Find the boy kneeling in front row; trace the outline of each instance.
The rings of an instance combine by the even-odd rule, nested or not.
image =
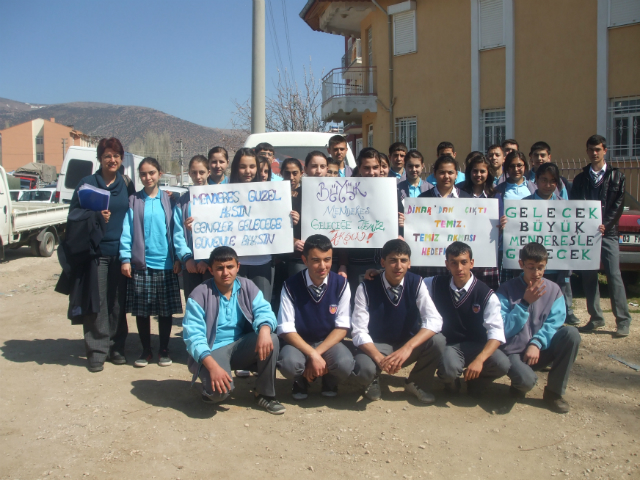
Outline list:
[[[415,395],[419,401],[425,404],[433,403],[435,399],[430,389],[436,368],[445,346],[444,337],[433,330],[430,324],[439,317],[432,300],[423,284],[421,277],[408,271],[411,265],[410,260],[411,251],[409,245],[401,239],[387,241],[381,252],[381,264],[384,270],[371,280],[366,280],[357,287],[352,318],[352,331],[353,343],[358,349],[354,371],[357,381],[366,387],[364,396],[371,400],[380,400],[379,374],[383,371],[392,375],[408,365],[416,363],[404,385],[405,392]]]
[[[328,397],[336,396],[338,384],[346,380],[353,372],[354,362],[352,354],[342,341],[350,327],[350,292],[349,285],[345,278],[331,271],[332,261],[332,244],[325,235],[312,235],[306,239],[302,254],[302,259],[307,268],[286,280],[282,289],[280,308],[278,316],[278,333],[286,344],[282,347],[278,361],[278,366],[284,377],[293,381],[292,397],[298,401],[308,397],[308,385],[318,377],[322,377],[322,395]]]
[[[237,276],[239,267],[237,254],[232,248],[224,246],[213,249],[209,261],[209,270],[213,277],[196,287],[189,297],[183,322],[183,336],[189,355],[188,366],[193,375],[193,383],[199,375],[203,385],[202,399],[207,403],[219,403],[225,400],[234,388],[230,370],[243,370],[257,364],[255,398],[258,404],[272,414],[283,414],[286,408],[275,399],[276,362],[279,352],[279,343],[276,334],[276,318],[270,306],[256,285],[250,280]]]
[[[571,369],[576,358],[581,338],[577,328],[570,326],[564,326],[566,310],[563,294],[558,284],[543,278],[548,258],[548,254],[544,246],[538,243],[530,243],[519,252],[519,264],[523,271],[520,276],[502,284],[497,292],[501,305],[501,309],[507,341],[502,349],[508,356],[511,365],[508,375],[512,382],[511,393],[515,398],[523,398],[536,384],[538,379],[535,371],[552,364],[542,398],[552,410],[559,413],[568,413],[570,406],[563,398]]]

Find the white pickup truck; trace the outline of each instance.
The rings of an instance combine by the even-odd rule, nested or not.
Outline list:
[[[66,228],[69,206],[62,204],[52,204],[32,202],[11,202],[5,169],[0,166],[0,259],[4,259],[4,248],[18,248],[22,246],[30,246],[33,255],[50,257]]]

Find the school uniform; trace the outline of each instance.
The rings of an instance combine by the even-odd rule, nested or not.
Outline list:
[[[387,176],[389,177],[396,178],[397,183],[399,183],[403,181],[406,181],[406,169],[403,169],[402,175],[394,170],[390,166],[389,171]]]
[[[432,184],[421,179],[420,180],[417,186],[412,186],[407,180],[399,181],[397,188],[400,193],[401,199],[402,201],[406,198],[414,198],[418,197],[423,193],[434,188]]]
[[[174,251],[173,240],[174,214],[172,200],[166,192],[159,190],[155,198],[150,197],[142,190],[129,197],[129,209],[125,217],[120,245],[120,259],[122,263],[131,263],[133,277],[128,280],[125,307],[125,311],[136,316],[140,337],[145,351],[150,350],[150,316],[157,315],[159,319],[160,337],[160,351],[164,353],[168,348],[172,321],[171,316],[176,313],[182,313],[182,306],[177,275],[173,271]]]
[[[563,200],[569,200],[569,184],[568,180],[564,177],[560,177],[560,184],[556,188],[554,193],[558,199]],[[536,185],[536,172],[533,168],[524,176],[528,181]]]
[[[229,182],[229,177],[225,175],[224,175],[223,179],[218,183],[217,183],[210,177],[207,178],[207,184],[209,185],[228,184]]]
[[[513,387],[522,392],[529,392],[536,384],[538,379],[535,372],[552,364],[548,377],[546,389],[560,396],[564,395],[571,369],[576,358],[581,338],[577,328],[569,326],[564,326],[566,309],[563,296],[559,286],[547,279],[542,278],[546,293],[532,304],[528,304],[523,297],[527,287],[522,274],[499,287],[497,294],[501,307],[501,313],[504,323],[506,342],[500,349],[508,356],[510,363],[509,376]],[[534,345],[540,349],[539,361],[531,367],[522,360],[529,345]]]
[[[192,385],[199,376],[203,385],[203,393],[213,402],[221,402],[229,396],[230,392],[223,394],[213,391],[209,371],[201,365],[206,356],[211,356],[222,369],[232,378],[231,371],[258,367],[255,388],[257,393],[271,397],[275,396],[276,361],[279,354],[279,342],[275,333],[277,322],[272,310],[262,293],[252,281],[241,277],[236,277],[229,300],[216,287],[214,279],[209,279],[195,288],[187,302],[186,312],[183,321],[183,337],[189,356],[187,364],[192,375]],[[265,324],[270,328],[273,350],[266,359],[260,360],[255,349],[259,331]],[[229,387],[232,392],[235,386],[233,379]]]
[[[394,287],[390,285],[382,271],[378,276],[371,280],[366,280],[359,285],[356,293],[352,318],[352,336],[353,344],[356,348],[368,343],[373,343],[379,352],[387,356],[400,348],[422,328],[433,330],[431,323],[439,317],[433,301],[419,276],[408,271],[398,286]],[[421,389],[428,390],[444,348],[444,337],[436,335],[415,349],[402,367],[416,363],[408,378],[408,383],[414,382]],[[354,374],[357,382],[364,386],[369,385],[380,371],[374,361],[363,351],[358,349],[355,358]]]
[[[315,287],[306,269],[285,281],[282,289],[277,331],[279,336],[289,333],[297,333],[308,344],[314,348],[321,344],[332,331],[337,328],[349,329],[351,325],[349,314],[350,304],[350,294],[348,282],[341,276],[333,272],[329,273],[320,286]],[[345,343],[339,342],[321,355],[326,362],[329,373],[322,378],[327,386],[334,387],[346,380],[352,373],[355,361]],[[281,348],[278,360],[278,367],[285,378],[296,381],[301,378],[306,367],[306,359],[304,354],[294,346],[285,343]]]
[[[507,175],[505,171],[503,171],[503,172],[500,176],[494,177],[494,186],[497,186],[507,181]]]
[[[500,312],[500,303],[494,292],[486,285],[472,276],[462,288],[457,288],[451,276],[435,276],[423,280],[439,314],[438,321],[434,321],[430,326],[432,330],[442,334],[446,340],[446,346],[438,366],[438,376],[446,384],[453,384],[463,372],[464,368],[470,364],[484,348],[488,340],[496,340],[504,345],[505,339],[503,322]],[[495,379],[507,374],[510,364],[506,355],[498,348],[484,363],[480,377]]]
[[[353,169],[345,163],[343,169],[339,169],[338,174],[339,177],[351,177],[353,174]]]
[[[180,197],[176,203],[173,210],[174,221],[173,238],[176,256],[182,262],[182,269],[183,287],[185,302],[189,296],[193,289],[205,280],[205,274],[188,272],[186,268],[186,262],[193,258],[193,240],[192,231],[184,227],[184,221],[191,216],[190,192],[187,192]]]

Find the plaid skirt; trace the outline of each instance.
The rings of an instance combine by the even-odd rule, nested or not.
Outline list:
[[[472,273],[480,280],[490,287],[495,292],[498,288],[500,284],[500,273],[498,267],[477,267],[472,269]]]
[[[182,305],[178,277],[172,270],[159,270],[148,268],[144,270],[132,270],[132,278],[128,279],[125,307],[127,312],[135,316],[169,316],[182,312]]]

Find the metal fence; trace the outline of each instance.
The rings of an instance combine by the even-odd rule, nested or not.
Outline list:
[[[619,158],[607,160],[607,163],[619,169],[625,174],[626,180],[625,190],[637,200],[640,201],[640,157],[628,157],[626,158]],[[560,169],[562,175],[572,182],[576,175],[581,172],[584,167],[590,164],[589,159],[566,159],[554,160]]]
[[[322,80],[322,98],[323,104],[335,97],[345,96],[368,95],[376,95],[376,87],[375,82],[376,76],[375,71],[375,67],[359,67],[354,66],[346,68],[336,68],[330,71]]]

